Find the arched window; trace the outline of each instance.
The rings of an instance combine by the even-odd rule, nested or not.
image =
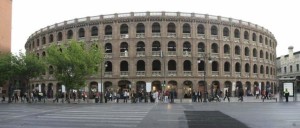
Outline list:
[[[170,33],[176,33],[176,27],[174,23],[169,23],[167,28],[167,32]]]
[[[112,62],[108,61],[106,61],[105,73],[106,72],[112,72],[113,67],[112,66]]]
[[[145,33],[145,27],[143,23],[138,23],[136,29],[136,33]]]
[[[264,69],[263,65],[261,65],[260,70],[260,74],[263,74],[264,73]]]
[[[168,63],[168,70],[170,71],[174,70],[172,71],[176,70],[176,61],[174,60],[169,60]]]
[[[230,46],[227,44],[225,44],[224,47],[224,54],[230,54]]]
[[[265,54],[265,59],[269,59],[269,55],[267,51]]]
[[[135,70],[140,71],[145,71],[145,62],[143,60],[139,60],[137,63],[137,69]]]
[[[161,49],[160,42],[158,41],[154,41],[152,44],[152,51],[160,51]]]
[[[85,32],[84,28],[80,28],[79,31],[79,38],[81,38],[85,37]]]
[[[126,61],[121,61],[120,66],[120,71],[129,71],[128,66],[128,62]]]
[[[176,45],[174,41],[170,41],[168,44],[168,51],[176,51]]]
[[[198,45],[198,52],[205,52],[205,44],[203,42],[199,42]]]
[[[49,39],[49,43],[52,43],[54,40],[53,34],[50,34]]]
[[[241,65],[238,61],[235,65],[235,72],[241,72]]]
[[[38,38],[37,40],[37,46],[41,45],[40,44],[40,40]]]
[[[260,50],[260,58],[264,58],[263,55],[264,57],[263,53],[264,54],[262,50]]]
[[[112,27],[109,25],[108,24],[105,28],[105,35],[112,35]]]
[[[241,55],[240,52],[240,47],[239,46],[235,46],[235,55]]]
[[[73,31],[72,30],[68,30],[67,35],[67,39],[72,39],[73,37]]]
[[[59,32],[57,36],[57,41],[62,41],[63,36],[62,33],[63,32]]]
[[[214,24],[211,28],[211,35],[218,35],[218,30],[216,26]]]
[[[191,45],[190,42],[187,41],[183,43],[183,51],[189,51],[190,53],[191,49]]]
[[[105,46],[105,53],[112,53],[112,44],[110,43],[106,43]]]
[[[183,25],[183,33],[190,33],[190,25],[186,23]]]
[[[160,24],[156,22],[152,24],[152,33],[160,33]]]
[[[122,24],[120,28],[120,34],[128,34],[128,25],[126,24]]]
[[[187,71],[191,71],[191,62],[188,60],[184,61],[184,62],[183,66],[184,64],[183,68],[185,68],[182,70]]]
[[[128,52],[128,46],[127,42],[122,42],[120,46],[120,52],[126,52],[124,51]]]
[[[197,34],[205,34],[205,29],[203,25],[201,24],[200,23],[197,27]]]
[[[204,71],[204,66],[205,68],[204,64],[205,66],[205,61],[203,60],[199,60],[198,63],[198,71]],[[199,64],[199,62],[200,62],[200,63]]]
[[[245,40],[249,40],[249,35],[248,31],[244,31],[244,38]]]
[[[268,39],[269,38],[265,37],[265,45],[268,46]]]
[[[223,36],[229,37],[229,29],[226,27],[224,27],[223,30]]]
[[[248,73],[250,72],[250,66],[247,62],[245,65],[245,72]]]
[[[230,63],[229,62],[225,62],[224,65],[224,71],[226,72],[230,72]]]
[[[213,43],[211,47],[212,47],[212,53],[218,53],[218,45],[215,43]]]
[[[257,51],[254,47],[253,52],[253,57],[257,57]]]
[[[158,60],[154,60],[152,63],[152,71],[160,71],[161,69],[161,62]]]
[[[43,45],[46,44],[46,37],[43,37],[42,39],[42,43]]]
[[[245,56],[250,56],[250,51],[248,47],[245,47]]]
[[[98,36],[98,28],[95,26],[93,26],[91,30],[91,36]]]
[[[143,41],[139,41],[137,44],[136,52],[137,50],[138,52],[141,51],[145,51],[145,45]]]
[[[213,61],[212,63],[212,67],[211,71],[220,71],[218,70],[218,66],[219,66],[217,61]]]
[[[256,41],[257,39],[256,34],[254,32],[252,35],[252,41]]]
[[[237,29],[235,29],[234,34],[235,39],[236,38],[240,38],[240,31]]]
[[[262,43],[263,43],[263,38],[261,34],[259,37],[259,42]]]
[[[270,67],[266,66],[266,74],[269,74],[269,68]]]
[[[253,73],[257,73],[257,65],[255,63],[253,66]]]

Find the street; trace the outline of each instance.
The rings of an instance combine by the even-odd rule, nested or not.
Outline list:
[[[300,110],[299,112],[300,103],[298,102],[279,103],[273,102],[229,102],[212,102],[210,103],[176,103],[172,104],[164,103],[141,103],[133,104],[129,103],[113,104],[52,104],[48,103],[44,104],[40,103],[36,104],[8,104],[6,103],[0,104],[0,128],[85,128],[123,128],[128,127],[149,128],[156,128],[160,127],[169,128],[192,128],[197,127],[220,128],[267,128],[287,128],[300,127]]]

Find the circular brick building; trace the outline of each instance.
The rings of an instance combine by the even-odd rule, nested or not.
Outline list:
[[[229,90],[232,96],[236,94],[236,89],[243,89],[245,93],[249,95],[254,93],[257,87],[262,91],[269,89],[271,92],[276,92],[277,87],[275,59],[277,42],[273,34],[266,29],[250,22],[229,18],[204,14],[175,12],[132,12],[118,14],[104,15],[74,19],[48,26],[37,31],[30,36],[25,46],[27,51],[36,53],[40,57],[46,56],[45,48],[54,43],[59,45],[71,39],[79,41],[83,41],[89,44],[96,42],[105,48],[105,60],[99,73],[87,78],[87,84],[84,90],[92,93],[98,90],[98,84],[102,81],[104,89],[119,90],[117,89],[139,91],[160,90],[158,91],[175,90],[175,98],[189,98],[192,91],[199,91],[203,92],[206,90],[210,94],[220,91]],[[53,77],[52,65],[49,65],[49,70],[43,75],[43,79],[38,78],[30,80],[33,87],[41,86],[43,90],[47,91],[49,96],[61,90],[61,86]]]

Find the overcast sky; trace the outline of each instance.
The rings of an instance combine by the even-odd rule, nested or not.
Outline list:
[[[267,29],[273,33],[278,43],[277,46],[277,57],[279,56],[288,54],[288,46],[294,46],[294,52],[300,51],[300,43],[298,36],[300,37],[300,18],[299,16],[300,8],[297,0],[242,0],[13,0],[12,48],[12,52],[16,53],[20,50],[25,51],[24,46],[29,36],[36,31],[53,24],[67,20],[89,16],[93,16],[118,13],[136,12],[157,11],[184,12],[196,13],[214,15],[238,19],[256,24]]]

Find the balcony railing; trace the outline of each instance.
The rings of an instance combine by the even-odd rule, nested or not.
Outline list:
[[[230,41],[229,36],[223,36],[223,41],[229,41],[229,39]]]
[[[107,40],[112,39],[112,35],[104,35],[104,40]]]
[[[79,37],[78,40],[80,42],[85,42],[85,37]]]
[[[192,76],[192,71],[184,71],[183,74],[185,76]]]
[[[197,38],[204,39],[205,39],[205,34],[197,34]]]
[[[228,53],[224,53],[224,58],[230,58],[230,54]]]
[[[240,41],[240,38],[234,38],[234,42],[237,43],[241,42]]]
[[[152,56],[161,56],[161,51],[152,51]]]
[[[224,76],[226,77],[230,77],[231,76],[231,72],[224,72]]]
[[[167,33],[167,37],[176,37],[176,33]]]
[[[177,72],[175,71],[168,71],[168,76],[176,76],[177,74]]]
[[[152,76],[162,76],[161,71],[152,71]]]
[[[161,33],[152,33],[152,37],[161,37]]]
[[[183,51],[183,56],[191,56],[191,51]]]
[[[112,53],[105,53],[104,58],[112,58]]]
[[[145,33],[137,33],[136,36],[136,38],[145,38]]]
[[[237,77],[241,77],[241,72],[236,72],[235,75]]]
[[[189,33],[183,33],[183,38],[191,38],[191,34]]]
[[[128,52],[121,52],[120,55],[120,57],[128,57]]]
[[[104,72],[104,77],[112,77],[112,72]]]
[[[258,78],[258,74],[257,73],[253,73],[253,78]]]
[[[145,55],[145,51],[140,51],[136,53],[137,57],[144,57]]]
[[[90,40],[93,41],[98,41],[99,40],[97,36],[92,36]]]
[[[218,35],[211,35],[211,40],[218,40]]]
[[[212,71],[212,76],[219,76],[219,71]]]
[[[137,71],[136,74],[136,76],[145,76],[145,71]]]
[[[198,71],[198,76],[200,76],[204,77],[204,71]]]
[[[245,39],[244,42],[244,43],[248,44],[249,42],[250,41]]]
[[[176,51],[168,51],[168,56],[176,56]]]
[[[121,77],[128,76],[129,76],[129,72],[127,71],[121,71],[120,74]]]
[[[120,38],[123,39],[129,38],[129,35],[127,34],[122,34],[121,33]]]

